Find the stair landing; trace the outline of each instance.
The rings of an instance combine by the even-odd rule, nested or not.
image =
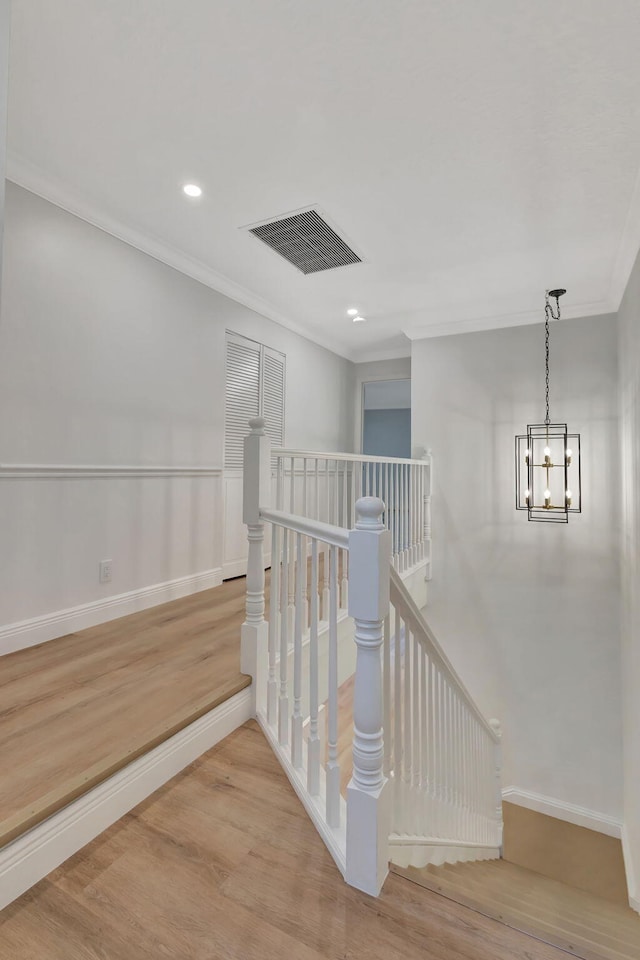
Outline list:
[[[631,909],[608,901],[503,860],[453,864],[418,869],[392,866],[392,872],[473,910],[585,960],[640,960],[640,917]]]
[[[251,679],[240,673],[240,626],[244,618],[245,580],[242,579],[2,657],[0,676],[0,847],[10,842],[248,686]]]

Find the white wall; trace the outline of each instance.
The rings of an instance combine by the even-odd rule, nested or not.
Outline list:
[[[636,909],[640,909],[640,510],[637,505],[640,492],[640,256],[632,273],[619,311],[621,448],[622,460],[622,659],[624,750],[624,829],[623,836],[629,891]]]
[[[551,415],[582,435],[583,513],[564,526],[530,522],[514,506],[514,436],[544,418],[544,333],[541,325],[425,340],[413,343],[413,443],[432,447],[434,456],[433,535],[434,564],[429,610],[432,625],[485,713],[504,720],[505,770],[503,783],[619,818],[621,814],[621,745],[617,484],[618,478],[616,318],[610,316],[558,322],[551,327]]]
[[[2,243],[4,216],[5,163],[6,157],[6,140],[7,118],[9,55],[10,17],[10,0],[0,0],[0,274],[2,261]],[[1,295],[1,275],[0,277],[0,297]]]
[[[245,308],[10,182],[7,186],[3,304],[0,331],[0,463],[5,464],[132,465],[205,468],[222,466],[226,327],[252,337],[287,354],[286,440],[295,446],[350,449],[352,440],[352,364]],[[40,480],[7,479],[0,479],[0,626],[155,584],[220,568],[222,549],[220,506],[222,479],[216,475]],[[98,584],[98,562],[113,559],[113,583]]]
[[[411,379],[411,357],[396,359],[358,363],[354,364],[353,395],[352,405],[354,410],[353,435],[353,450],[359,454],[362,450],[362,423],[363,383],[368,382],[390,380]]]

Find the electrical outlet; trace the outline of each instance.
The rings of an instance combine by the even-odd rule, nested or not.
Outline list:
[[[99,565],[99,583],[110,583],[112,580],[112,560],[102,560]]]

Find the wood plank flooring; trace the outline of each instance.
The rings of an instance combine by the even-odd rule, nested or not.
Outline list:
[[[258,727],[253,722],[239,729],[0,914],[0,960],[219,960],[280,960],[284,957],[304,960],[562,960],[564,954],[394,875],[389,877],[381,897],[375,900],[346,885],[300,804]]]
[[[412,880],[416,884],[472,908],[485,916],[495,918],[512,928],[519,930],[586,960],[640,960],[640,917],[629,908],[609,901],[503,860],[447,865],[419,869],[392,866],[394,873]]]
[[[0,847],[250,684],[250,679],[239,672],[240,626],[244,618],[245,579],[238,579],[209,590],[3,657],[0,675]]]

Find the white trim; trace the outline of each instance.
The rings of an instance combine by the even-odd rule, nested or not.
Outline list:
[[[223,581],[237,577],[246,576],[247,570],[248,560],[245,556],[245,558],[229,562],[223,563],[222,570],[222,579]]]
[[[437,337],[515,327],[540,323],[541,311],[524,311],[517,313],[495,316],[491,315],[482,317],[468,318],[423,324],[413,326],[409,323],[402,332],[412,341]],[[612,314],[618,312],[614,302],[608,299],[563,308],[563,319],[579,318]]]
[[[503,801],[513,803],[539,813],[599,832],[618,839],[621,838],[622,825],[621,821],[607,814],[578,805],[525,790],[510,785],[502,790]]]
[[[103,623],[163,603],[190,595],[220,585],[222,581],[222,571],[220,567],[86,603],[22,621],[0,626],[0,655],[2,655]]]
[[[150,478],[217,477],[222,476],[222,468],[213,466],[122,465],[44,464],[10,464],[0,464],[0,479],[33,479],[40,480],[63,479],[128,478]]]
[[[90,224],[189,277],[254,311],[264,317],[343,358],[353,361],[354,357],[344,344],[307,329],[285,316],[273,305],[241,285],[220,273],[201,261],[189,256],[158,237],[139,231],[100,211],[85,198],[81,199],[72,193],[63,185],[55,181],[34,165],[8,150],[6,160],[6,173],[7,179]]]
[[[191,763],[251,717],[251,688],[247,687],[146,754],[136,760],[25,834],[0,850],[0,910],[10,903],[84,846]]]
[[[640,892],[638,888],[638,877],[635,871],[635,864],[626,826],[623,823],[621,834],[623,857],[624,861],[629,902],[629,906],[636,911],[640,913]]]
[[[325,805],[326,788],[324,784],[324,769],[320,769],[320,792],[316,798],[308,793],[305,769],[293,767],[287,749],[281,746],[275,733],[267,722],[266,717],[259,713],[256,719],[280,763],[298,797],[328,849],[343,877],[346,872],[346,802],[340,795],[340,826],[334,828],[327,825]]]
[[[433,838],[406,836],[392,834],[389,839],[389,854],[391,862],[402,868],[413,867],[421,869],[429,865],[437,866],[446,863],[451,863],[481,861],[500,858],[501,854],[500,848],[495,845]]]
[[[374,349],[367,351],[359,352],[355,361],[356,364],[378,362],[387,360],[404,359],[411,359],[411,344],[409,340],[405,346],[394,348],[376,350]]]

